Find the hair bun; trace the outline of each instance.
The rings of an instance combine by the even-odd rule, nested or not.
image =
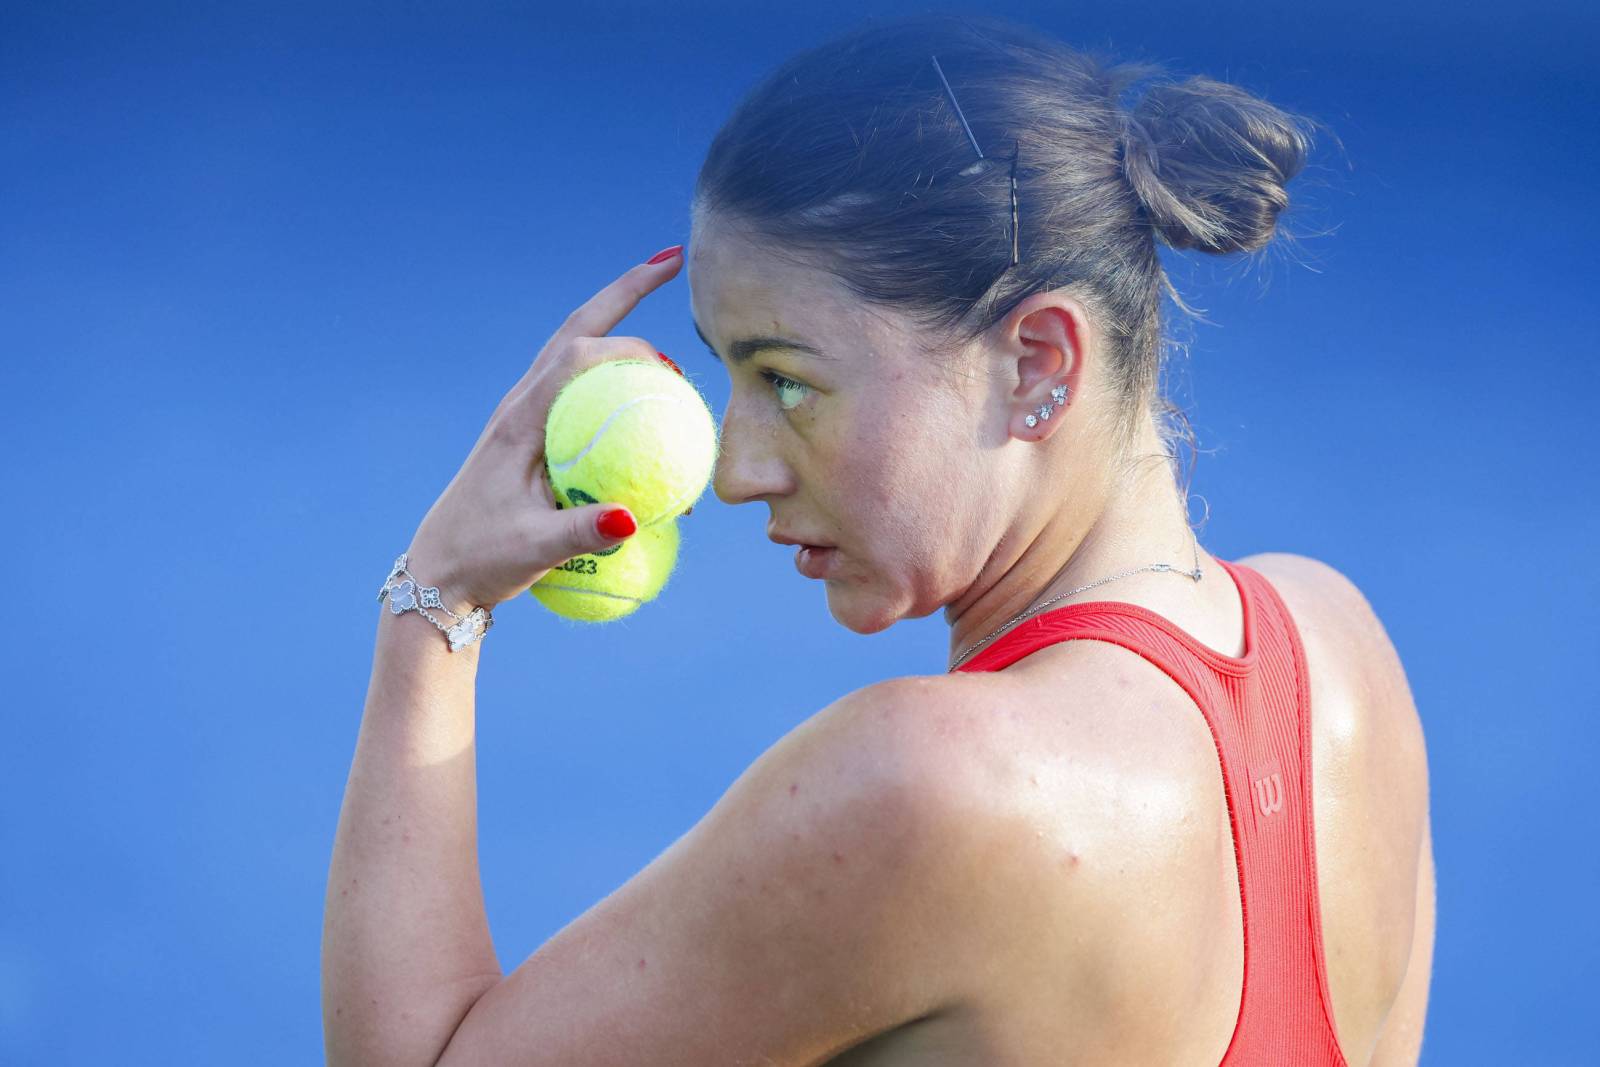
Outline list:
[[[1233,85],[1198,75],[1177,83],[1163,82],[1150,87],[1131,112],[1117,107],[1124,128],[1119,139],[1122,170],[1156,232],[1173,248],[1219,253],[1257,250],[1273,239],[1278,216],[1290,203],[1286,186],[1305,166],[1311,145],[1311,124]]]

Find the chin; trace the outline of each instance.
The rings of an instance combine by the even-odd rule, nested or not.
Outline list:
[[[880,600],[870,599],[860,596],[854,587],[829,580],[826,584],[830,614],[839,624],[857,634],[870,635],[887,629],[904,616]]]

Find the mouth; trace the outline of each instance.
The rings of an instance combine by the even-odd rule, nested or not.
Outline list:
[[[814,542],[808,542],[769,530],[768,536],[770,540],[776,544],[821,549],[831,549],[837,546]]]
[[[795,566],[800,573],[808,578],[825,579],[831,571],[836,554],[836,549],[832,547],[801,544],[797,549],[795,557]]]

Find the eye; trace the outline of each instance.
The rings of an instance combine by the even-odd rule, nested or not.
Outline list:
[[[760,377],[772,383],[776,392],[780,399],[780,405],[786,392],[795,397],[793,405],[783,405],[784,410],[793,410],[804,398],[809,391],[809,387],[774,372],[764,370],[760,372]]]

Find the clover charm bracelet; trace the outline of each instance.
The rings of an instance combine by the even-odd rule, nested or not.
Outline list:
[[[422,586],[408,570],[408,555],[403,553],[398,557],[377,596],[379,602],[388,601],[390,612],[395,615],[414,610],[427,619],[447,636],[450,652],[458,651],[479,641],[493,625],[493,619],[488,609],[478,606],[465,616],[458,615],[443,605],[438,587]],[[443,611],[456,621],[448,628],[429,612],[428,607]],[[403,575],[405,580],[396,582]]]

